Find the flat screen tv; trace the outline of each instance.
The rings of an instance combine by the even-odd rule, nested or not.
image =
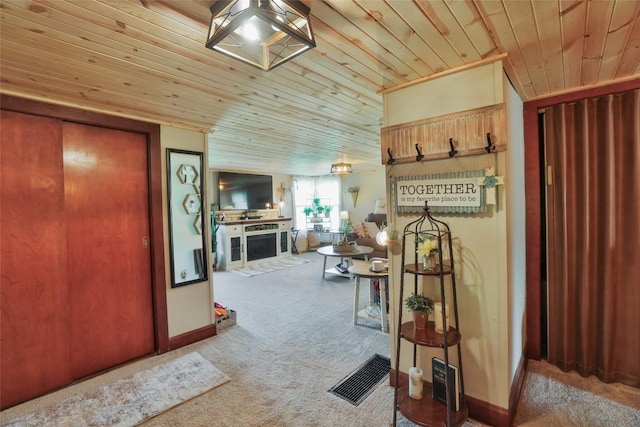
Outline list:
[[[273,195],[272,176],[268,175],[247,174],[227,172],[218,172],[219,184],[219,203],[218,205],[221,210],[250,210],[271,208],[273,203],[272,199]]]

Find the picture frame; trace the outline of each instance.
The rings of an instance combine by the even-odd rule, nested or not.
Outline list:
[[[206,245],[204,233],[205,227],[204,221],[202,197],[204,185],[203,168],[203,153],[169,148],[166,150],[167,172],[167,188],[170,252],[171,288],[183,286],[208,280],[207,257]]]

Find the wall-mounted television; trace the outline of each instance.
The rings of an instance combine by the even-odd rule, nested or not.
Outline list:
[[[218,172],[218,180],[219,196],[218,205],[221,210],[251,210],[272,208],[273,187],[272,176],[268,175],[248,174],[228,172]]]

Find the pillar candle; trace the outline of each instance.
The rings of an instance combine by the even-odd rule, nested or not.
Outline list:
[[[423,395],[423,373],[422,369],[415,367],[411,367],[409,370],[409,396],[414,399],[422,399]]]

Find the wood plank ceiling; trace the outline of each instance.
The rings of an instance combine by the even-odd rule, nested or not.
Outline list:
[[[640,73],[640,1],[511,0],[324,0],[304,1],[310,8],[317,47],[273,71],[264,72],[204,48],[212,0],[4,0],[0,3],[1,67],[1,92],[207,132],[210,152],[209,167],[222,170],[309,175],[327,175],[331,162],[352,162],[356,171],[380,166],[380,128],[382,124],[382,91],[417,80],[504,55],[505,72],[524,101],[586,87],[637,78]]]

